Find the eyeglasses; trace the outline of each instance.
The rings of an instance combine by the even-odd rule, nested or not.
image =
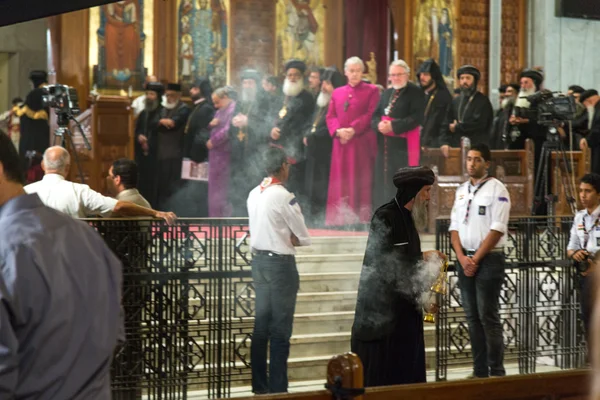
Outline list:
[[[400,73],[398,74],[392,74],[388,75],[392,78],[395,78],[400,77],[405,75],[409,75],[406,73]]]
[[[295,73],[293,74],[288,74],[285,76],[289,79],[294,78],[301,78],[302,76],[301,74]]]

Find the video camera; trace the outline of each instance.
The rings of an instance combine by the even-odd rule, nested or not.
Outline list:
[[[59,116],[63,115],[72,116],[79,114],[80,112],[78,97],[76,89],[67,85],[56,84],[52,85],[43,86],[44,94],[42,97],[42,103],[44,108],[53,108]]]
[[[525,118],[534,121],[539,125],[552,126],[559,122],[567,122],[575,119],[576,113],[576,106],[573,98],[564,94],[547,90],[543,90],[526,97],[527,100],[530,104],[530,108],[515,107],[514,113],[516,117]]]

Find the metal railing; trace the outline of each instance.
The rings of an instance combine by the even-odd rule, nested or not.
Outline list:
[[[566,258],[566,254],[572,217],[553,217],[544,218],[532,217],[510,219],[505,252],[506,259],[505,278],[500,297],[500,314],[504,332],[505,354],[505,363],[517,363],[521,374],[536,372],[539,359],[543,358],[557,368],[564,369],[584,366],[586,350],[583,332],[579,317],[579,294],[576,288],[576,272]],[[450,220],[439,219],[436,226],[436,248],[446,254],[450,255],[448,295],[442,299],[436,329],[436,380],[447,380],[448,368],[470,365],[471,355],[468,325],[463,311],[455,266],[457,261],[451,246],[449,231]]]

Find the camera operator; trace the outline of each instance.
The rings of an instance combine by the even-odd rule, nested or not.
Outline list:
[[[517,150],[524,149],[526,139],[532,139],[535,147],[535,171],[537,169],[540,158],[542,146],[546,140],[547,128],[539,124],[528,116],[531,105],[527,98],[539,91],[544,79],[543,75],[539,71],[531,69],[525,69],[520,75],[520,85],[521,89],[517,98],[509,123],[512,127],[507,136],[508,148]]]
[[[592,281],[590,272],[591,262],[594,255],[600,248],[600,175],[593,173],[582,176],[579,187],[579,194],[580,200],[584,208],[575,215],[572,227],[570,233],[570,238],[567,250],[567,256],[572,259],[578,272],[579,285],[581,293],[580,300],[581,312],[586,334],[589,332],[591,287]]]
[[[580,148],[590,148],[592,152],[592,156],[591,171],[600,175],[600,97],[597,91],[593,89],[582,92],[580,99],[581,103],[586,107],[588,115],[588,128],[589,132],[585,137],[580,140]]]

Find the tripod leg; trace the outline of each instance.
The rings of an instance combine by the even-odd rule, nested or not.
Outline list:
[[[77,164],[78,171],[82,185],[84,182],[85,184],[83,172],[79,158],[70,132],[66,131],[63,136],[63,144],[67,139],[68,136],[69,143],[74,155],[76,166]],[[63,145],[63,147],[65,147],[66,148],[67,147]]]
[[[536,214],[536,210],[538,206],[541,202],[544,195],[543,193],[542,179],[541,181],[544,166],[546,153],[547,151],[546,144],[544,143],[541,150],[540,154],[540,158],[537,171],[536,172],[534,184],[534,198],[533,203],[531,209],[531,214],[534,215]]]

